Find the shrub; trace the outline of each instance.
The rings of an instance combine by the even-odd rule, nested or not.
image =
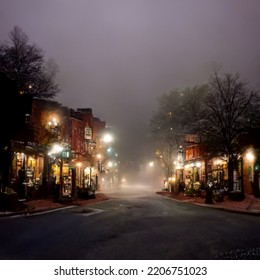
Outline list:
[[[189,196],[200,196],[201,192],[201,186],[200,182],[195,182],[192,186],[192,184],[185,188],[185,194]]]

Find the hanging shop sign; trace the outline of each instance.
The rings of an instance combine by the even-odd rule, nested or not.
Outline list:
[[[61,152],[61,158],[64,159],[69,159],[71,156],[71,151],[69,150],[65,150]]]
[[[92,140],[92,128],[88,126],[85,127],[84,139],[87,140]]]

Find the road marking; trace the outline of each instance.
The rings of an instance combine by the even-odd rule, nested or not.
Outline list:
[[[102,212],[106,211],[106,210],[94,208],[86,208],[88,209],[83,209],[80,211],[75,211],[75,213],[83,216],[88,216],[101,213]]]

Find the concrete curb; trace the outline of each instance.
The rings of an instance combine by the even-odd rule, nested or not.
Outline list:
[[[76,205],[72,205],[70,206],[62,206],[55,208],[49,209],[33,210],[29,211],[13,212],[6,212],[0,213],[0,218],[7,217],[21,217],[32,216],[36,215],[45,214],[57,211],[74,207],[78,206]]]
[[[177,202],[184,203],[192,204],[198,206],[215,209],[225,211],[237,213],[244,214],[259,216],[260,216],[260,210],[254,209],[249,209],[251,210],[236,208],[228,207],[212,204],[204,204],[196,202],[194,202],[188,199],[186,200],[180,200],[166,195],[166,196],[159,194],[166,198],[173,200]]]
[[[260,216],[260,211],[258,210],[253,209],[249,210],[242,209],[236,208],[225,207],[216,205],[212,205],[206,204],[205,205],[200,203],[191,203],[198,206],[210,208],[217,209],[225,211],[240,213],[245,214]]]
[[[23,217],[32,216],[50,213],[56,211],[72,208],[77,206],[78,207],[90,207],[93,205],[95,205],[101,203],[110,199],[110,198],[106,196],[106,198],[100,200],[92,201],[94,200],[83,200],[82,202],[86,202],[86,204],[84,203],[83,204],[75,202],[74,204],[66,205],[61,205],[55,206],[51,208],[33,209],[30,210],[30,209],[18,211],[6,211],[0,212],[0,218],[9,217]]]

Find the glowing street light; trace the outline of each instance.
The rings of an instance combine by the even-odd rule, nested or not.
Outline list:
[[[103,141],[106,143],[111,143],[113,140],[113,138],[111,134],[105,134],[103,138]]]
[[[247,151],[245,156],[249,164],[249,170],[248,168],[249,175],[248,173],[249,177],[249,181],[254,182],[254,168],[255,154],[254,154],[252,149],[251,149],[247,150]]]
[[[252,151],[253,150],[249,150],[246,154],[246,159],[250,162],[252,163],[254,161],[255,157],[255,156]]]
[[[48,154],[48,155],[52,156],[50,155],[55,155],[59,154],[63,151],[63,147],[62,146],[58,144],[54,144]]]

